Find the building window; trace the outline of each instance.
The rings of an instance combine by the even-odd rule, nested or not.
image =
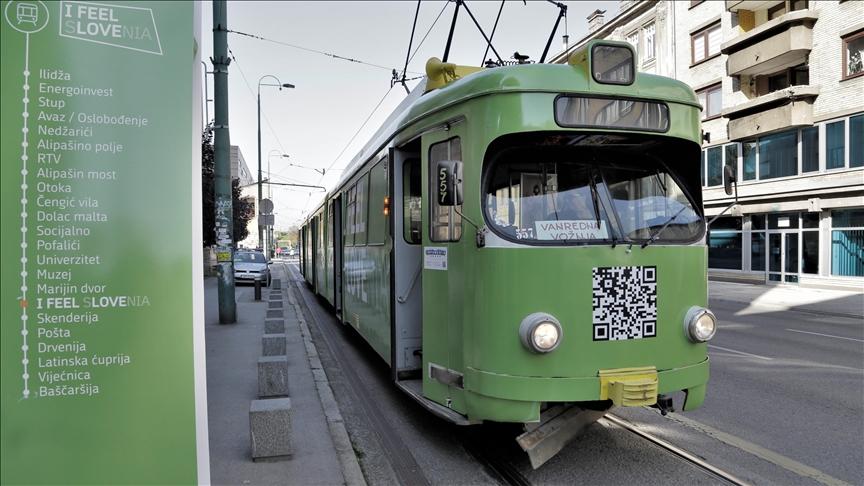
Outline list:
[[[742,218],[738,217],[719,217],[711,226],[708,236],[709,268],[742,270]]]
[[[797,153],[797,130],[762,137],[758,140],[759,162],[759,179],[762,180],[796,175],[798,170]]]
[[[786,5],[784,1],[768,9],[768,19],[771,20],[778,18],[786,13]]]
[[[709,187],[723,185],[723,164],[722,157],[723,155],[721,147],[718,146],[707,149],[706,153],[707,165],[707,186]]]
[[[864,209],[851,209],[849,210],[836,210],[831,213],[832,220],[831,247],[831,274],[835,276],[853,276],[860,277],[864,276]]]
[[[845,120],[841,120],[836,122],[826,124],[826,169],[836,169],[845,167]]]
[[[864,31],[859,31],[843,38],[843,50],[842,54],[843,62],[843,79],[847,79],[864,75]]]
[[[461,206],[439,206],[436,197],[430,197],[430,222],[431,226],[430,239],[437,242],[460,241],[462,231]],[[461,139],[457,137],[429,146],[429,174],[437,174],[436,164],[440,161],[449,160],[462,161]],[[430,177],[430,194],[437,194],[436,181]]]
[[[724,146],[724,166],[728,166],[732,169],[732,173],[737,177],[738,171],[738,153],[739,147],[737,143],[732,143]]]
[[[626,36],[626,40],[633,48],[636,55],[636,59],[639,59],[639,31],[635,31]]]
[[[849,143],[850,147],[849,154],[850,160],[849,167],[860,167],[864,166],[864,115],[850,116],[849,123]]]
[[[801,134],[802,156],[802,172],[811,172],[819,170],[819,127],[815,126],[802,129]]]
[[[644,49],[644,53],[642,57],[642,61],[651,60],[655,58],[655,25],[653,22],[643,27],[643,35],[645,47]]]
[[[691,64],[695,64],[707,59],[720,53],[721,35],[721,27],[719,21],[717,23],[691,35]]]
[[[703,120],[713,118],[719,116],[721,111],[722,105],[721,84],[716,84],[701,90],[696,93],[700,103],[704,107],[703,116]]]
[[[756,180],[757,154],[758,146],[756,141],[742,142],[743,152],[743,180]]]

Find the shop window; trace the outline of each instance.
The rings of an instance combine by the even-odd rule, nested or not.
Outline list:
[[[849,123],[849,144],[850,148],[849,153],[849,167],[860,167],[864,166],[864,115],[850,116]]]
[[[819,252],[819,231],[802,231],[802,244],[801,267],[801,272],[808,274],[818,274]]]
[[[836,169],[845,167],[845,120],[841,120],[836,122],[826,124],[826,169]]]
[[[805,128],[801,130],[802,152],[802,172],[811,172],[819,170],[819,130],[818,126]]]
[[[439,206],[435,197],[430,197],[430,240],[437,242],[460,241],[462,232],[461,206]],[[451,139],[431,145],[429,149],[429,174],[437,174],[436,166],[437,162],[445,160],[462,161],[461,142],[459,136]],[[437,188],[433,185],[437,182],[430,177],[430,194],[437,194]]]
[[[751,232],[751,270],[756,271],[765,271],[766,244],[765,231]]]
[[[742,236],[741,227],[742,219],[737,217],[720,217],[711,226],[708,236],[709,268],[742,270]]]
[[[721,24],[718,22],[711,26],[691,35],[691,64],[695,64],[714,56],[720,54],[720,46],[722,41],[721,32]]]
[[[768,229],[797,229],[799,226],[799,213],[774,213],[768,215]]]
[[[853,276],[860,277],[864,276],[864,209],[853,209],[849,210],[840,210],[832,211],[831,256],[831,274],[837,276]]]
[[[843,79],[848,79],[864,75],[864,30],[862,30],[842,38],[843,47],[842,58]]]
[[[763,137],[758,140],[759,148],[759,179],[761,180],[796,175],[798,166],[797,157],[797,131],[791,131]]]

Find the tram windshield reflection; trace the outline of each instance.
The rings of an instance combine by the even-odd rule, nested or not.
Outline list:
[[[648,240],[661,227],[673,219],[657,238],[655,242],[691,242],[703,235],[704,221],[685,192],[664,164],[646,157],[626,157],[588,162],[577,156],[568,157],[559,151],[547,153],[535,147],[531,150],[511,150],[494,162],[487,177],[485,199],[486,220],[500,236],[523,243],[607,243]]]

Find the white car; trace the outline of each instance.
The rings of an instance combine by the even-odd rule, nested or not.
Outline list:
[[[261,280],[268,288],[272,280],[268,261],[262,252],[254,251],[237,251],[234,256],[234,276],[235,282],[247,282],[254,283],[255,280]]]

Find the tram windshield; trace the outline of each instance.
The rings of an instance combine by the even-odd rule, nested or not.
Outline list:
[[[486,220],[496,233],[508,239],[531,244],[609,243],[642,241],[671,242],[691,242],[701,237],[704,226],[703,219],[665,164],[655,159],[644,156],[606,156],[581,152],[530,147],[523,149],[508,149],[493,161],[486,178],[485,197]]]

